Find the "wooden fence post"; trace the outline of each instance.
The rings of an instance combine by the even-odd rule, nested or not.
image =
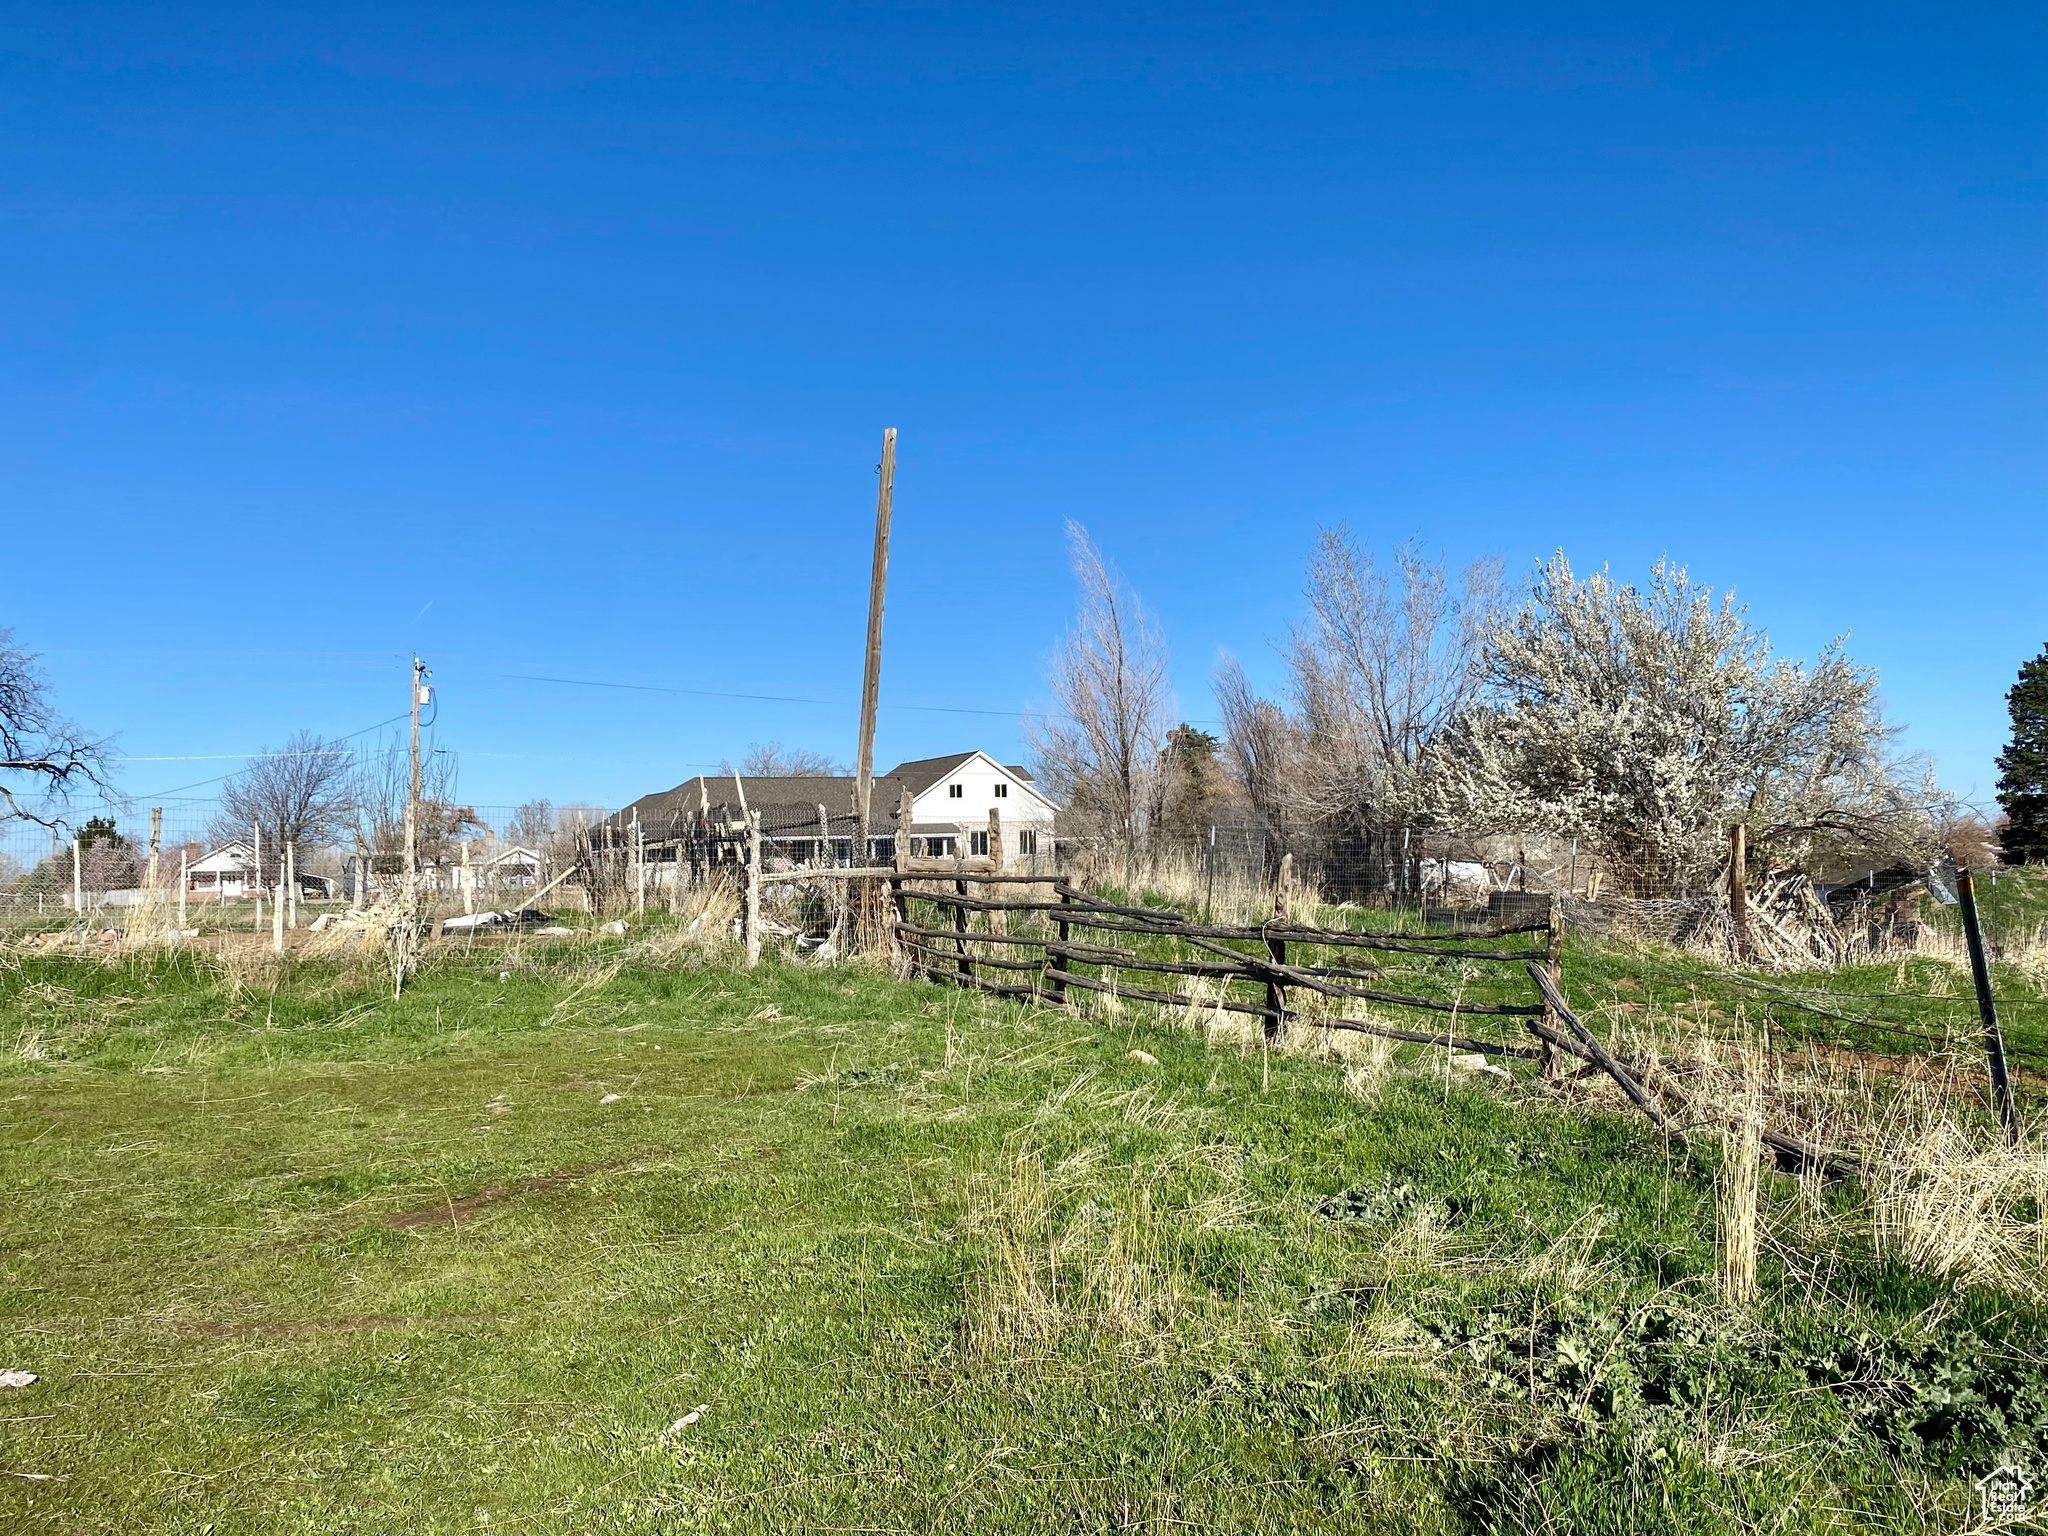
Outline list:
[[[1063,947],[1069,943],[1071,930],[1067,915],[1073,900],[1064,888],[1058,891],[1059,908],[1056,926],[1058,942]],[[1066,986],[1063,977],[1057,975],[1050,978],[1052,991],[1057,1002],[1063,1006],[1066,1001]],[[1063,972],[1068,962],[1066,955],[1058,955],[1058,969]]]
[[[298,912],[299,892],[296,873],[295,843],[287,843],[285,852],[286,884],[286,897],[289,903],[286,920],[287,927],[296,931],[298,924]]]
[[[189,849],[181,850],[177,916],[179,929],[184,929],[186,919],[187,887],[189,883],[188,869],[189,865]]]
[[[972,985],[973,974],[966,936],[968,930],[967,909],[963,901],[954,905],[954,922],[958,954],[957,969],[960,980],[958,984],[964,987]],[[955,882],[956,894],[965,899],[969,893],[968,881],[959,878]]]
[[[283,953],[284,947],[286,888],[289,879],[286,867],[289,844],[280,849],[279,855],[280,869],[280,887],[273,897],[272,928],[272,946],[275,953]]]
[[[1747,916],[1746,825],[1737,821],[1729,827],[1730,851],[1729,901],[1737,958],[1747,958],[1750,952]]]
[[[1549,929],[1545,968],[1553,987],[1561,991],[1561,957],[1563,929],[1561,900],[1553,891],[1549,904],[1548,917]],[[1553,1081],[1563,1074],[1563,1053],[1551,1039],[1543,1040],[1540,1075],[1543,1079]],[[1546,994],[1542,1022],[1554,1032],[1561,1028],[1561,1023]]]
[[[908,924],[908,896],[901,875],[893,873],[885,877],[883,911],[893,913],[895,924]],[[890,930],[890,953],[892,960],[899,961],[916,974],[923,974],[923,964],[915,960],[909,939],[892,926]]]
[[[158,888],[162,822],[162,807],[153,807],[151,813],[150,847],[147,874],[147,888],[153,903]]]
[[[906,877],[910,869],[913,799],[906,786],[900,794],[896,828],[892,841],[894,876],[888,884],[896,922],[908,925],[909,917]],[[921,956],[922,950],[913,950],[909,938],[891,929],[892,955],[899,954],[908,962],[913,955]],[[914,960],[915,974],[927,974],[923,959]]]
[[[761,949],[760,918],[761,868],[761,847],[760,817],[758,812],[747,812],[748,835],[747,858],[744,870],[745,889],[743,922],[747,965],[750,969],[758,966]]]
[[[72,903],[75,921],[75,934],[79,947],[83,949],[83,913],[82,854],[80,840],[76,834],[72,845],[73,891]]]
[[[992,805],[989,811],[987,838],[992,872],[998,875],[1002,873],[1004,865],[1003,840],[999,810]],[[992,910],[988,915],[988,928],[991,933],[1007,934],[1007,913]],[[984,885],[984,892],[991,901],[1000,899],[1001,891],[997,884]]]
[[[1267,1007],[1273,1012],[1264,1020],[1264,1035],[1267,1040],[1277,1038],[1286,1009],[1286,990],[1275,978],[1269,976],[1266,986]],[[1292,880],[1293,857],[1290,853],[1283,856],[1276,888],[1273,919],[1276,924],[1289,921],[1289,899]],[[1287,954],[1285,941],[1268,936],[1267,945],[1271,959],[1285,965]]]

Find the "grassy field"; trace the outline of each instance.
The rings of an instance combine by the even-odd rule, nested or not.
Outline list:
[[[2048,1452],[2048,1322],[2025,1264],[1994,1286],[1906,1262],[1876,1234],[1862,1188],[1766,1176],[1760,1299],[1743,1308],[1719,1300],[1714,1145],[1663,1141],[1588,1084],[1562,1093],[1449,1068],[1440,1052],[1274,1052],[1137,1008],[1117,1017],[1034,1012],[853,967],[733,967],[654,933],[446,951],[395,1001],[379,974],[330,960],[159,954],[106,963],[56,954],[0,957],[0,1363],[42,1376],[0,1401],[0,1529],[73,1532],[1128,1531],[1951,1531],[1972,1528],[1971,1478],[2015,1451],[2039,1472]],[[1788,1007],[1668,955],[1574,947],[1566,983],[1608,1029],[1695,1014],[1774,1023],[1776,1049],[1902,1050],[1912,1042]],[[1974,1016],[1950,965],[1772,981],[1869,995],[1910,1028],[1943,1036]],[[2039,1201],[1986,1218],[2036,1234]],[[2001,988],[2040,990],[2028,972],[2001,968]]]

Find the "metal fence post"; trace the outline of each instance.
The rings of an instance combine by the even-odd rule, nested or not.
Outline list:
[[[1968,867],[1958,870],[1956,889],[1965,931],[1973,978],[1984,1032],[1994,1097],[2008,1146],[2018,1146],[2017,1117],[2009,1080],[2001,1029],[1998,1021],[1985,948],[1977,912],[1972,875]]]

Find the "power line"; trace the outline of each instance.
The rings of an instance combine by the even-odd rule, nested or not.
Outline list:
[[[232,772],[206,780],[157,791],[133,793],[129,798],[136,799],[154,799],[165,798],[185,790],[223,782],[236,775]],[[373,725],[334,739],[335,743],[349,741],[408,718],[402,714],[379,722]],[[285,758],[311,755],[306,752],[295,753],[251,754],[251,757]]]
[[[560,685],[658,693],[677,696],[787,703],[832,708],[850,707],[839,701],[813,698],[677,688],[597,680],[560,678],[521,674],[497,674],[504,678]],[[1020,710],[998,710],[953,706],[925,706],[893,704],[880,707],[904,711],[952,713],[1016,718],[1024,712]]]
[[[495,674],[502,678],[569,686],[648,692],[677,696],[785,703],[832,708],[852,708],[843,701],[801,697],[690,689],[602,680],[577,679],[521,674]],[[880,709],[905,712],[944,713],[1018,719],[1027,712],[1024,708],[1002,710],[960,706],[942,706],[882,703]],[[1212,719],[1190,717],[1184,723],[1214,725],[1224,722]],[[1057,712],[1043,711],[1043,718],[1067,720],[1072,718]]]

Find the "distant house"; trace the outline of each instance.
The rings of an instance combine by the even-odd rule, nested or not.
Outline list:
[[[253,893],[258,883],[256,858],[250,844],[236,839],[215,849],[187,867],[186,886],[188,894],[203,899],[227,900],[238,899]]]
[[[541,860],[538,851],[523,845],[509,845],[491,854],[476,866],[477,880],[484,888],[533,886],[539,883]]]
[[[1002,764],[984,752],[972,751],[903,763],[873,780],[866,861],[886,862],[894,857],[896,839],[907,832],[913,857],[988,857],[991,811],[995,814],[1005,865],[1050,860],[1057,808],[1022,767]],[[670,790],[643,797],[603,820],[592,832],[593,841],[629,841],[636,824],[648,844],[661,847],[703,836],[723,844],[722,853],[746,830],[748,812],[760,814],[765,856],[795,865],[845,865],[853,862],[856,780],[851,776],[772,777],[721,775],[692,778]],[[911,797],[910,826],[900,825],[904,795]]]
[[[252,845],[240,840],[233,840],[214,849],[185,869],[187,894],[202,900],[228,901],[254,896],[260,889],[268,894],[277,882],[262,879]],[[334,882],[330,878],[301,871],[296,875],[301,899],[328,899],[332,898]]]

